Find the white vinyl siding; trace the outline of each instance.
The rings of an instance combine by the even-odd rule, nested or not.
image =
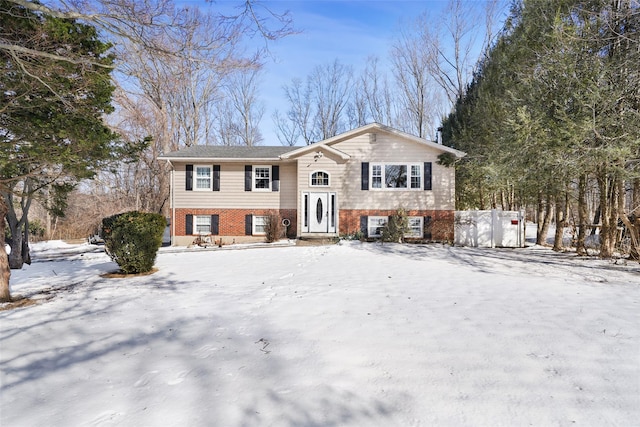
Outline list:
[[[176,165],[174,176],[174,197],[173,206],[177,208],[200,208],[208,206],[214,206],[220,209],[295,209],[297,204],[297,168],[295,162],[280,164],[280,191],[254,191],[250,193],[244,191],[244,169],[245,163],[222,163],[220,170],[220,191],[184,191],[185,172],[185,163]],[[304,184],[308,182],[308,173],[307,169]],[[195,166],[194,168],[194,190],[195,188]]]
[[[341,189],[339,196],[340,209],[360,209],[369,210],[373,206],[381,210],[394,210],[401,206],[409,210],[455,210],[455,168],[437,165],[439,150],[414,142],[405,140],[397,136],[379,132],[376,136],[376,143],[370,144],[370,134],[359,135],[331,146],[352,156],[346,163],[337,165],[341,170],[332,171],[332,187]],[[407,159],[411,159],[411,164],[419,167],[421,174],[421,187],[424,188],[424,162],[432,162],[432,191],[426,191],[415,188],[405,191],[394,189],[374,188],[374,184],[369,173],[369,191],[361,191],[361,161],[369,162],[369,171],[376,165],[407,163]],[[300,169],[306,168],[306,164],[301,163]],[[340,184],[335,180],[339,177]]]

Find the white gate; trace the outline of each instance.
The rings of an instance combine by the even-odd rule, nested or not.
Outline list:
[[[525,241],[525,228],[524,213],[521,211],[505,211],[493,209],[495,210],[471,211],[456,211],[455,216],[455,244],[459,246],[484,247],[500,247],[515,248],[524,247]]]

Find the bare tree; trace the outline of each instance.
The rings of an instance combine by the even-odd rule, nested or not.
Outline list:
[[[281,135],[278,136],[282,143],[283,139],[288,143],[282,145],[296,145],[298,138],[302,138],[304,142],[308,145],[318,138],[314,128],[313,119],[314,112],[312,104],[313,100],[309,81],[304,87],[302,80],[298,78],[294,78],[290,86],[284,86],[284,93],[290,107],[286,114],[288,121],[288,125],[282,120],[277,122],[278,128],[283,130]]]
[[[287,112],[288,124],[283,120],[279,113],[274,114],[280,141],[289,145],[295,145],[296,141],[292,141],[291,137],[301,137],[307,145],[336,135],[345,130],[348,120],[346,112],[352,95],[353,68],[342,64],[337,60],[331,63],[323,66],[316,66],[307,77],[305,82],[297,78],[293,79],[291,85],[284,87],[285,96],[290,106]]]
[[[375,122],[391,126],[395,126],[394,115],[394,108],[395,102],[392,95],[390,84],[386,75],[382,74],[379,68],[379,58],[372,56],[367,59],[365,68],[361,75],[357,86],[358,96],[362,98],[365,104],[368,118],[360,124],[366,124],[369,118]]]
[[[295,146],[301,135],[300,132],[300,128],[291,120],[289,118],[282,115],[279,110],[275,110],[272,115],[272,119],[276,127],[276,135],[280,143],[285,146]]]
[[[319,66],[315,68],[310,76],[310,84],[315,96],[316,113],[315,120],[315,126],[320,135],[320,139],[325,139],[336,135],[346,128],[343,115],[350,98],[353,75],[352,67],[341,64],[337,59],[332,63],[325,66]]]
[[[433,129],[435,120],[438,116],[434,112],[434,107],[436,103],[436,93],[433,80],[428,71],[431,63],[435,60],[432,53],[424,47],[422,37],[416,36],[415,28],[407,27],[401,32],[400,38],[392,45],[391,56],[395,78],[399,93],[399,116],[398,121],[399,127],[415,134],[420,137],[426,137]]]
[[[88,56],[79,56],[70,48],[54,52],[33,48],[30,40],[17,38],[7,40],[0,34],[0,52],[13,59],[17,65],[16,69],[26,70],[26,58],[38,58],[95,68],[104,67],[111,69],[117,66],[115,75],[123,92],[134,99],[119,104],[120,124],[119,131],[137,141],[151,136],[154,142],[140,162],[146,166],[150,183],[163,173],[157,166],[156,155],[179,144],[190,145],[207,138],[212,96],[201,97],[202,94],[215,94],[218,89],[217,78],[236,70],[259,66],[258,60],[266,47],[249,55],[238,49],[239,41],[248,36],[259,36],[265,40],[273,40],[292,33],[289,14],[278,15],[265,8],[257,1],[246,1],[234,16],[201,13],[197,8],[176,8],[171,0],[150,0],[142,2],[134,0],[111,1],[105,0],[73,0],[46,4],[29,0],[6,0],[10,3],[45,16],[77,20],[95,26],[103,37],[113,43],[114,50],[120,57],[120,63],[114,65]],[[5,275],[6,256],[3,244],[0,250],[0,299],[10,301],[9,272]],[[132,112],[132,105],[153,114],[145,125],[139,114],[132,120],[125,120],[121,117]],[[18,188],[0,177],[0,191],[9,194]],[[144,79],[130,71],[145,70],[155,79]],[[28,77],[46,86],[45,81],[38,74],[24,73]],[[139,185],[141,168],[128,168],[135,171],[134,182]],[[8,20],[12,18],[10,7],[0,10]],[[154,209],[161,209],[166,197],[161,196]],[[166,184],[159,182],[160,192],[168,195]],[[0,209],[3,223],[8,209]],[[133,63],[138,58],[137,64],[127,69],[125,65]],[[13,182],[26,177],[12,176]],[[141,203],[141,197],[136,196],[136,204]],[[136,127],[127,128],[135,120]],[[132,177],[122,175],[127,182]],[[127,168],[121,168],[120,173],[124,174]]]
[[[120,58],[119,77],[120,88],[116,102],[120,108],[116,126],[120,133],[137,140],[150,136],[151,142],[137,164],[120,167],[110,178],[116,183],[133,181],[136,185],[127,194],[131,207],[159,213],[167,209],[169,193],[167,165],[157,160],[159,154],[198,144],[255,144],[261,142],[257,124],[262,114],[256,95],[256,76],[262,65],[262,58],[266,52],[264,48],[254,52],[246,52],[241,45],[247,36],[258,34],[269,40],[281,37],[291,32],[287,15],[272,15],[275,21],[270,22],[262,18],[255,7],[263,7],[258,3],[246,2],[238,14],[231,16],[209,13],[196,9],[185,9],[178,27],[167,32],[157,32],[150,40],[150,47],[141,46],[134,40],[122,39],[118,45]],[[274,23],[281,26],[276,32],[269,29]],[[120,187],[113,186],[114,195],[121,193]]]
[[[251,146],[258,145],[264,140],[258,126],[264,113],[264,105],[258,98],[259,69],[251,68],[245,70],[241,70],[228,76],[223,88],[223,95],[224,101],[218,105],[216,125],[217,142],[223,145],[242,145]]]

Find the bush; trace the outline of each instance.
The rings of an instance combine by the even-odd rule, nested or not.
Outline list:
[[[275,212],[268,212],[265,225],[265,239],[267,243],[271,243],[277,241],[282,237],[283,233],[283,229],[282,220],[279,214]]]
[[[409,225],[408,216],[405,209],[401,208],[397,208],[396,214],[390,216],[387,224],[383,227],[381,237],[382,241],[399,243],[404,241],[404,235],[408,233],[409,229]]]
[[[159,214],[131,211],[102,219],[102,230],[101,235],[105,242],[106,252],[125,274],[130,274],[144,273],[152,270],[158,250],[162,243],[163,234],[166,224],[165,218]]]

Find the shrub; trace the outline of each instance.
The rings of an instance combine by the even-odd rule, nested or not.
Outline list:
[[[283,229],[282,220],[279,214],[275,212],[268,212],[265,225],[265,239],[267,243],[271,243],[277,241],[282,237],[283,233]]]
[[[356,231],[345,234],[340,235],[340,238],[344,240],[358,240],[362,241],[365,237],[363,231],[359,230],[356,230]]]
[[[404,241],[404,235],[409,232],[409,225],[408,216],[405,209],[401,208],[397,208],[396,214],[390,216],[386,225],[382,228],[381,239],[385,242],[394,242],[399,243]]]
[[[135,211],[131,211],[102,219],[102,230],[101,234],[105,242],[106,252],[125,274],[145,273],[152,270],[158,249],[161,245],[163,234],[166,224],[165,218],[161,214],[146,213]]]
[[[45,229],[43,223],[38,219],[34,219],[29,222],[29,227],[30,241],[35,242],[39,241],[43,239],[45,234]]]

